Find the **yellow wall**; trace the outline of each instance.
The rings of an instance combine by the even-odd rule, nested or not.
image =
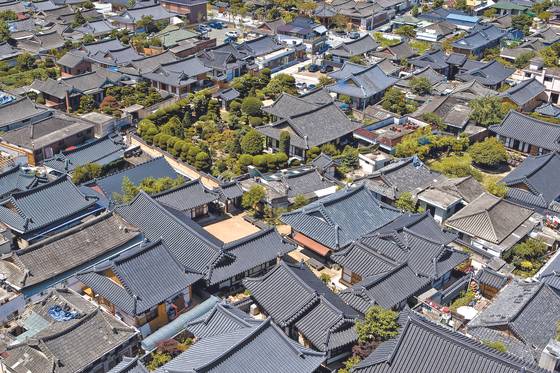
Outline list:
[[[158,305],[158,313],[157,317],[149,322],[150,328],[152,332],[158,329],[164,325],[168,323],[168,317],[165,304],[162,304]]]

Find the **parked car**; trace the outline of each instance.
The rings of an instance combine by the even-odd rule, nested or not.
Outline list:
[[[207,25],[201,24],[195,27],[195,31],[199,32],[204,34],[209,32],[210,30],[210,29]]]
[[[320,66],[316,64],[310,64],[308,67],[308,71],[311,72],[316,72],[320,70]]]
[[[237,39],[239,35],[239,32],[235,30],[233,30],[225,33],[225,35],[228,39],[229,38]]]
[[[353,40],[358,39],[360,37],[360,33],[358,32],[349,32],[348,35],[349,38]]]
[[[215,29],[222,29],[224,28],[224,24],[220,21],[212,21],[208,23],[208,26]]]
[[[328,73],[333,71],[334,70],[332,66],[328,65],[324,65],[322,66],[321,67],[320,72],[323,73]]]

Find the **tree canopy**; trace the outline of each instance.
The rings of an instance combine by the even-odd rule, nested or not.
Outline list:
[[[402,115],[407,114],[412,112],[416,109],[416,105],[412,102],[406,99],[405,93],[397,88],[391,87],[385,93],[382,102],[382,107],[386,110],[388,110],[394,113]]]
[[[485,97],[478,97],[468,103],[472,111],[469,117],[479,125],[486,127],[496,124],[499,124],[512,107],[510,103],[502,103],[500,97],[494,96],[489,96]]]
[[[490,167],[495,167],[506,162],[508,158],[508,154],[503,144],[499,140],[494,137],[489,137],[483,141],[473,144],[469,149],[469,153],[473,161],[478,165]]]
[[[375,304],[367,310],[363,321],[358,320],[356,323],[356,329],[358,336],[358,342],[365,342],[372,341],[381,342],[391,338],[397,335],[398,325],[397,321],[398,313],[384,308]]]

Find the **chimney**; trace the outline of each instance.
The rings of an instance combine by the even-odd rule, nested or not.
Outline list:
[[[539,366],[544,369],[548,370],[552,372],[556,371],[556,369],[560,368],[560,342],[553,338],[552,338],[542,352],[539,362]]]

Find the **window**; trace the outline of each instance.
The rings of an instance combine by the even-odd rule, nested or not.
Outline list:
[[[545,76],[544,81],[547,82],[552,82],[553,80],[553,78],[548,76]]]
[[[145,313],[146,318],[146,322],[149,322],[157,318],[158,314],[158,307],[155,307],[155,308]]]

